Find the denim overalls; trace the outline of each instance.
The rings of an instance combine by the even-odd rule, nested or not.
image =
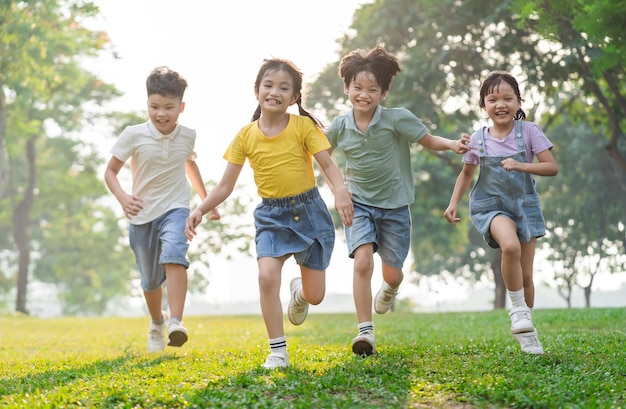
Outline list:
[[[522,121],[515,120],[515,135],[519,149],[516,154],[509,156],[486,156],[486,150],[483,132],[484,128],[477,132],[477,143],[480,160],[480,170],[478,179],[470,193],[470,215],[472,222],[476,228],[483,236],[489,247],[496,249],[500,247],[490,234],[490,223],[496,215],[505,215],[514,221],[517,226],[517,232],[520,242],[528,242],[534,237],[540,237],[545,235],[545,223],[541,209],[539,196],[535,188],[535,183],[533,178],[529,173],[505,170],[501,163],[505,159],[510,157],[519,162],[526,162],[526,150],[525,143],[522,133]]]

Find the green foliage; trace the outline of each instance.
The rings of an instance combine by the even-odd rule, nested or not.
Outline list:
[[[126,287],[119,281],[120,276],[126,279],[129,269],[119,269],[124,257],[110,257],[107,262],[98,263],[96,255],[106,254],[104,247],[108,245],[110,253],[120,238],[120,231],[114,215],[95,202],[106,193],[96,171],[102,160],[80,149],[74,139],[78,131],[94,121],[101,113],[93,113],[93,107],[120,95],[118,91],[82,68],[85,58],[94,57],[105,51],[108,39],[104,33],[88,30],[82,23],[97,14],[99,9],[90,1],[5,1],[0,9],[2,28],[0,35],[0,82],[2,86],[0,97],[0,118],[6,118],[6,123],[0,120],[0,175],[3,181],[0,196],[0,229],[13,233],[2,240],[1,266],[12,266],[4,276],[16,278],[17,295],[16,310],[26,312],[26,290],[31,271],[45,281],[57,283],[68,310],[89,314],[101,311],[108,297]]]
[[[619,170],[609,158],[604,148],[604,138],[594,133],[588,123],[582,122],[577,125],[566,122],[555,126],[554,131],[556,148],[555,152],[560,164],[560,173],[544,187],[544,180],[539,179],[538,183],[545,192],[543,198],[544,207],[549,216],[548,223],[551,233],[541,242],[545,242],[545,250],[555,269],[555,277],[560,284],[562,296],[568,301],[571,297],[571,291],[576,285],[585,288],[590,287],[599,272],[618,272],[626,270],[626,214],[624,210],[624,187],[619,176]]]
[[[4,334],[0,355],[0,406],[8,408],[80,407],[89,408],[379,408],[463,407],[484,408],[618,408],[626,406],[626,352],[621,328],[626,316],[623,309],[536,310],[535,319],[546,353],[541,356],[525,355],[509,332],[509,319],[505,312],[443,313],[429,314],[393,313],[379,317],[376,328],[379,354],[365,359],[353,355],[348,346],[355,330],[353,315],[347,314],[311,314],[303,326],[285,326],[292,368],[268,372],[260,367],[268,352],[266,333],[260,316],[221,317],[187,317],[191,340],[181,349],[169,348],[162,354],[147,354],[145,344],[148,322],[147,318],[39,319],[17,316],[0,318],[0,326],[12,329]]]
[[[590,190],[589,183],[603,183],[623,198],[626,191],[626,100],[624,23],[626,10],[625,0],[541,0],[527,1],[505,0],[425,0],[418,2],[406,0],[377,0],[363,5],[355,12],[350,30],[340,41],[339,59],[353,49],[366,48],[381,44],[401,59],[402,71],[392,83],[385,105],[407,107],[426,123],[433,134],[456,139],[460,133],[469,132],[486,123],[486,116],[478,110],[478,92],[481,81],[490,70],[504,70],[512,72],[520,82],[525,111],[530,121],[537,122],[550,138],[567,147],[574,138],[587,150],[594,149],[594,159],[614,164],[612,173],[604,173],[594,182],[583,176],[584,168],[576,179],[564,177],[558,179],[563,189],[551,189],[553,179],[542,181],[539,190],[544,204],[553,201],[578,207],[572,220],[576,229],[604,234],[597,224],[604,221],[591,216],[591,199],[575,200],[572,192]],[[416,200],[411,209],[413,228],[412,240],[413,270],[420,273],[414,276],[451,272],[460,277],[475,279],[491,269],[490,262],[493,254],[476,234],[466,214],[454,230],[441,219],[461,164],[458,157],[415,149],[414,162]],[[311,86],[309,99],[330,118],[348,110],[337,73],[338,61],[325,69]],[[621,240],[626,241],[618,226],[623,225],[623,204],[619,204],[605,220],[621,233]],[[566,228],[560,216],[551,217],[556,207],[545,207],[545,215],[552,230]],[[588,252],[584,240],[575,242],[560,238],[574,252]],[[579,122],[589,122],[591,135],[577,132]],[[604,240],[605,255],[610,247],[620,249],[617,240]],[[584,142],[591,136],[597,142],[591,145]]]

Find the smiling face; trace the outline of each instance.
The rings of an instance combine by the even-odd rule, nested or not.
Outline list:
[[[501,81],[490,89],[485,96],[484,101],[484,108],[486,112],[495,125],[506,125],[512,123],[518,110],[521,106],[521,101],[512,86],[505,81]]]
[[[185,103],[181,101],[179,97],[168,97],[158,94],[151,94],[148,98],[148,113],[151,120],[161,134],[168,135],[175,129],[179,116],[184,110]]]
[[[344,91],[348,96],[350,101],[353,106],[355,113],[372,115],[377,106],[386,96],[386,90],[384,93],[381,88],[372,72],[364,71],[357,74],[349,84],[350,85],[344,85]]]
[[[255,89],[255,95],[261,109],[264,114],[274,113],[279,114],[283,114],[287,112],[288,107],[296,102],[298,95],[294,95],[294,86],[292,76],[287,72],[283,70],[270,70],[264,75],[259,84]]]

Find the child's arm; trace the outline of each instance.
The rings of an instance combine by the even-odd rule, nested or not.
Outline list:
[[[186,172],[189,179],[195,191],[203,201],[206,198],[207,194],[206,188],[204,184],[198,167],[196,162],[192,160],[186,160]],[[220,220],[220,215],[216,208],[214,208],[209,211],[209,216],[210,220]]]
[[[140,197],[129,195],[124,191],[119,181],[117,175],[125,163],[115,157],[111,157],[107,165],[104,176],[105,183],[109,189],[114,195],[120,204],[126,217],[130,219],[130,217],[135,216],[143,209],[142,200]]]
[[[354,207],[352,201],[351,195],[344,183],[343,177],[338,167],[331,157],[328,150],[317,152],[314,156],[317,162],[320,166],[320,170],[323,176],[329,184],[335,198],[335,208],[339,214],[344,225],[351,226],[354,213]]]
[[[550,149],[547,149],[537,154],[537,158],[538,162],[529,163],[523,162],[518,162],[511,158],[504,159],[501,163],[505,170],[509,171],[513,170],[527,173],[539,176],[555,176],[558,172],[558,166],[554,157]]]
[[[235,164],[229,162],[220,181],[218,183],[211,191],[202,202],[190,215],[187,219],[185,232],[188,239],[191,240],[196,234],[195,228],[199,225],[202,220],[203,215],[207,213],[225,200],[232,192],[243,166]]]
[[[421,145],[431,150],[438,151],[451,150],[459,154],[463,154],[470,150],[467,145],[470,140],[470,136],[467,134],[462,134],[461,139],[457,140],[453,140],[429,134],[427,134],[418,141]]]
[[[458,205],[468,189],[472,181],[476,169],[478,165],[474,165],[465,163],[456,181],[450,201],[448,206],[444,213],[444,215],[448,222],[454,225],[461,220],[458,216]]]

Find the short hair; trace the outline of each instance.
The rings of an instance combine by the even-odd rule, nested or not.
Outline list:
[[[357,49],[342,58],[339,65],[339,77],[343,79],[345,85],[349,86],[352,81],[360,72],[369,72],[373,74],[378,84],[384,92],[388,91],[393,77],[401,71],[397,58],[393,55],[387,52],[380,44],[370,50],[361,49]]]
[[[167,97],[175,97],[182,100],[186,89],[188,85],[186,79],[182,77],[179,73],[165,66],[160,66],[153,69],[146,81],[147,92],[148,96],[155,94]]]

